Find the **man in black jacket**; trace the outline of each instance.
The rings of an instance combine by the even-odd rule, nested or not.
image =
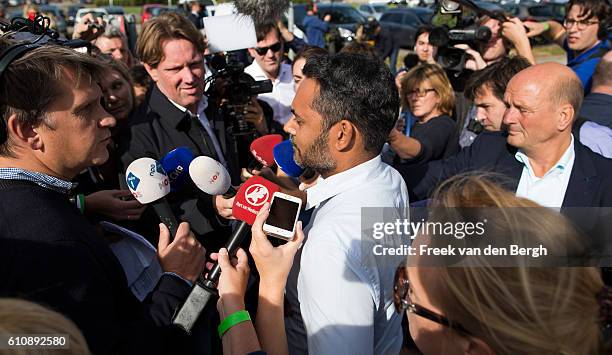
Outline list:
[[[467,172],[484,171],[500,173],[506,177],[506,186],[519,196],[528,198],[548,207],[612,207],[612,185],[608,178],[612,173],[612,161],[592,152],[571,135],[572,124],[579,111],[583,94],[579,79],[568,67],[554,63],[548,63],[530,67],[518,73],[508,84],[504,99],[507,108],[503,120],[506,132],[485,133],[478,137],[472,146],[466,148],[448,159],[432,162],[419,171],[409,170],[405,167],[398,168],[417,199],[425,199],[439,183],[456,174]]]
[[[139,37],[137,45],[138,55],[155,84],[144,103],[140,107],[130,118],[129,128],[124,131],[121,141],[122,161],[125,168],[136,159],[147,156],[158,160],[175,148],[186,147],[190,149],[194,156],[208,156],[226,165],[223,149],[225,145],[221,138],[225,137],[223,128],[218,125],[224,123],[208,120],[212,113],[208,105],[207,97],[203,95],[205,70],[203,62],[204,42],[201,33],[183,16],[173,13],[166,13],[148,22]],[[188,222],[199,240],[212,250],[217,250],[224,242],[221,236],[229,234],[226,219],[232,218],[231,211],[233,199],[225,199],[221,196],[211,196],[201,191],[189,180],[186,185],[169,195],[168,199],[173,212],[180,219]],[[145,227],[157,218],[148,210],[140,221]]]
[[[0,271],[0,297],[18,297],[41,303],[56,310],[72,319],[82,331],[93,354],[141,354],[182,353],[189,350],[189,340],[170,327],[172,315],[188,295],[192,284],[203,271],[205,251],[189,230],[188,224],[182,224],[171,244],[168,228],[160,227],[158,257],[164,273],[154,289],[141,304],[128,288],[125,272],[102,236],[68,199],[74,185],[70,181],[80,172],[90,166],[103,164],[108,158],[107,147],[115,121],[101,106],[102,92],[96,82],[104,73],[103,64],[93,58],[59,46],[44,46],[29,50],[13,61],[0,76],[0,113],[4,124],[0,126]],[[11,44],[0,38],[0,54]]]

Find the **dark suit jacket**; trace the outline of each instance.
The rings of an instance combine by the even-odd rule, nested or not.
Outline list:
[[[121,158],[124,168],[128,167],[131,162],[138,158],[149,157],[158,160],[174,149],[184,146],[190,149],[194,156],[208,156],[220,160],[214,149],[213,143],[198,119],[191,117],[174,106],[158,88],[154,86],[148,98],[135,113],[130,117],[129,128],[121,133],[120,146]],[[189,178],[187,182],[180,190],[173,192],[166,197],[176,217],[180,220],[189,222],[192,230],[201,242],[210,250],[218,250],[223,243],[225,238],[231,231],[222,224],[213,207],[212,196],[201,191]],[[143,216],[138,231],[147,236],[158,235],[158,230],[150,230],[151,226],[157,228],[159,220],[150,207]],[[210,241],[219,241],[218,245],[209,245]],[[215,233],[209,237],[205,236]]]
[[[449,178],[460,173],[481,171],[486,172],[492,172],[505,176],[500,182],[509,190],[516,191],[524,166],[514,157],[517,149],[506,143],[506,134],[499,132],[485,132],[480,135],[471,146],[465,148],[455,155],[446,159],[432,162],[419,169],[412,169],[408,166],[397,166],[413,195],[418,200],[426,199],[440,183]],[[612,160],[604,157],[593,152],[578,141],[574,139],[575,159],[562,207],[612,207],[612,182],[610,178],[612,174]]]
[[[128,287],[123,269],[109,247],[88,221],[68,199],[67,195],[44,188],[29,182],[0,180],[0,297],[18,297],[36,302],[62,313],[73,321],[83,333],[92,352],[96,354],[141,354],[184,353],[190,340],[169,326],[174,313],[190,292],[190,287],[182,279],[169,275],[164,275],[146,300],[142,304],[135,298]]]

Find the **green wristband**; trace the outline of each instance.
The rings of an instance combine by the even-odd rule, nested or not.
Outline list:
[[[551,29],[549,28],[551,27],[549,23],[547,22],[549,21],[544,21],[546,22],[542,22],[542,23],[544,27],[544,32],[546,32]]]
[[[230,329],[234,326],[243,322],[248,321],[252,321],[249,314],[247,310],[242,310],[234,313],[228,316],[222,321],[218,327],[218,332],[220,338]]]

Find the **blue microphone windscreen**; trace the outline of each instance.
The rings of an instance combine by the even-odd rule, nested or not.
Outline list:
[[[275,160],[277,165],[279,166],[281,170],[291,177],[299,177],[304,171],[304,169],[297,165],[294,159],[294,152],[292,144],[290,140],[285,140],[275,146],[273,151]]]
[[[162,158],[160,162],[167,174],[170,182],[171,191],[177,191],[189,180],[189,166],[194,157],[193,153],[186,147],[180,147],[171,151]]]

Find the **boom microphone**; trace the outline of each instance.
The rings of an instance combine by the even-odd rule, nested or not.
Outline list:
[[[234,3],[235,7],[239,13],[250,16],[252,17],[255,24],[260,24],[269,21],[275,21],[281,18],[281,16],[290,8],[290,0],[235,0]]]
[[[176,235],[178,224],[176,218],[172,212],[165,197],[170,191],[170,183],[165,171],[159,162],[151,158],[140,158],[133,161],[128,167],[126,171],[126,181],[129,189],[134,197],[142,204],[151,204],[160,219],[169,229],[172,235]]]
[[[180,147],[171,151],[160,160],[161,165],[166,172],[169,179],[171,191],[172,192],[179,190],[188,180],[188,169],[191,163],[194,159],[193,153],[186,147]]]
[[[236,194],[236,190],[232,187],[229,173],[223,165],[217,161],[207,156],[199,156],[193,160],[189,166],[189,174],[192,180],[200,190],[210,195],[223,195],[227,198],[232,197]]]
[[[249,231],[249,225],[253,224],[257,214],[263,205],[271,200],[274,193],[280,191],[280,187],[270,182],[259,176],[254,176],[241,185],[236,195],[232,209],[233,215],[235,218],[241,221],[226,243],[226,247],[230,256],[234,256],[236,251],[245,238]],[[190,333],[199,316],[212,297],[217,295],[216,289],[221,270],[218,262],[208,274],[205,280],[197,282],[186,300],[174,317],[173,324]]]

